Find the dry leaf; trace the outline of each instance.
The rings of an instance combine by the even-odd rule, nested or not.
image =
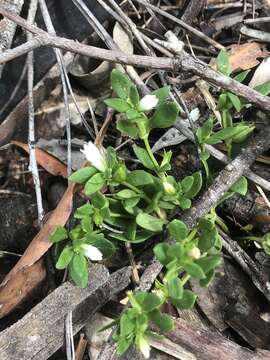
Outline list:
[[[269,81],[270,81],[270,57],[261,62],[261,63],[256,70],[249,84],[250,87],[254,88],[254,87],[265,83]]]
[[[45,279],[46,275],[46,271],[43,265],[43,260],[40,260],[31,266],[26,268],[21,271],[7,283],[5,287],[0,290],[0,318],[4,317],[14,309],[23,299],[27,297],[38,284]]]
[[[36,159],[38,164],[43,167],[46,171],[55,176],[61,176],[65,178],[67,177],[67,169],[66,165],[45,151],[39,148],[36,148]],[[12,143],[17,146],[21,148],[29,154],[29,149],[28,144],[25,144],[17,141],[13,141]]]
[[[68,220],[72,210],[72,201],[75,188],[75,184],[70,184],[67,189],[63,197],[56,208],[52,213],[48,220],[38,234],[34,238],[20,259],[4,279],[0,287],[0,318],[6,315],[3,309],[7,309],[9,312],[21,302],[24,297],[28,294],[30,289],[37,285],[43,278],[40,276],[36,278],[34,274],[36,270],[35,264],[47,251],[53,244],[49,241],[49,237],[56,225],[60,225],[64,226],[67,221]],[[6,291],[11,294],[19,294],[16,296],[6,297]]]
[[[267,56],[267,52],[265,52],[261,49],[261,45],[255,42],[251,43],[249,43],[238,45],[233,45],[231,46],[230,57],[230,62],[232,70],[233,71],[240,70],[246,70],[254,67],[258,65],[259,63],[260,62],[256,59],[259,58],[264,58]]]

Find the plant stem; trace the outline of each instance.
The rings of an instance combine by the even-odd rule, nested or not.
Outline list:
[[[148,137],[144,138],[143,139],[145,145],[145,147],[150,158],[157,172],[158,172],[159,168],[159,165],[152,152],[148,139]]]
[[[123,182],[122,184],[124,185],[135,192],[143,198],[149,203],[151,203],[151,199],[146,195],[139,189],[135,186],[127,182]]]
[[[188,280],[190,279],[190,275],[189,274],[185,274],[182,278],[181,281],[183,286],[184,285],[185,285]]]

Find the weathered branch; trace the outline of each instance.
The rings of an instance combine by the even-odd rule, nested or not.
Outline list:
[[[8,11],[2,6],[0,6],[0,13],[37,36],[38,37],[14,49],[7,51],[0,56],[0,64],[9,61],[34,49],[41,46],[51,46],[101,60],[105,60],[118,63],[140,67],[174,71],[182,70],[192,72],[204,79],[214,84],[245,98],[250,102],[255,104],[265,110],[270,111],[270,98],[261,94],[249,87],[238,82],[215,71],[208,65],[196,59],[184,52],[180,57],[169,58],[163,57],[156,57],[136,55],[128,55],[120,51],[112,51],[78,43],[74,41],[49,34],[35,26],[32,25],[19,16]]]
[[[266,151],[270,146],[270,128],[268,127],[260,132],[248,146],[242,149],[241,153],[224,168],[214,180],[212,184],[204,194],[197,200],[192,208],[184,213],[181,219],[183,221],[191,228],[195,226],[198,220],[209,212],[214,207],[215,207],[222,197],[230,188],[249,168],[259,155]]]
[[[130,268],[123,268],[110,276],[105,267],[100,265],[94,265],[90,267],[90,286],[84,289],[79,288],[67,282],[59,287],[36,306],[20,320],[7,329],[0,333],[0,356],[1,360],[35,360],[46,360],[63,344],[64,334],[64,320],[67,314],[71,311],[73,312],[73,331],[75,335],[85,324],[89,318],[115,294],[124,289],[130,282]]]

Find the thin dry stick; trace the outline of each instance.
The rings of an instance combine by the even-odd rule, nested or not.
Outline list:
[[[201,32],[193,27],[187,24],[183,21],[170,14],[147,2],[143,0],[132,0],[142,5],[148,9],[152,9],[154,12],[163,16],[176,23],[191,33],[217,48],[219,49],[223,49],[224,47],[217,42]]]
[[[22,18],[8,11],[2,6],[0,6],[0,13],[7,17],[34,34],[38,35],[36,38],[14,49],[7,51],[0,56],[0,63],[6,62],[32,50],[41,46],[51,46],[56,47],[98,59],[121,63],[134,65],[139,67],[154,68],[161,70],[169,70],[177,72],[181,69],[185,71],[190,71],[212,83],[247,99],[247,100],[265,110],[270,111],[270,101],[269,97],[265,96],[250,88],[234,80],[215,71],[208,65],[192,57],[183,51],[180,57],[171,58],[166,58],[162,57],[156,58],[147,56],[133,55],[128,55],[120,51],[113,51],[102,49],[87,45],[80,44],[68,39],[53,36],[38,28],[28,23]]]
[[[41,227],[44,214],[43,206],[42,201],[42,197],[40,183],[38,168],[35,151],[35,126],[34,103],[33,94],[34,78],[33,53],[33,50],[27,54],[27,65],[28,69],[27,73],[28,91],[28,113],[29,121],[28,119],[29,131],[28,137],[29,155],[29,171],[31,171],[33,180],[35,186],[36,200],[37,200],[38,220],[39,226]],[[33,23],[36,15],[38,0],[31,0],[28,16],[28,22]],[[31,33],[27,33],[28,40],[31,40],[33,36]]]
[[[67,142],[67,172],[68,176],[71,175],[72,170],[71,147],[71,136],[70,119],[70,115],[68,97],[68,91],[65,78],[65,69],[64,62],[61,50],[57,49],[54,49],[56,56],[60,72],[61,79],[63,91],[64,106],[65,118],[66,122]],[[47,29],[49,33],[55,35],[55,31],[52,23],[45,0],[39,0],[40,7],[45,24]]]
[[[241,153],[224,168],[214,180],[212,184],[208,189],[194,204],[192,208],[184,213],[181,220],[184,221],[189,228],[193,228],[199,219],[204,216],[219,202],[222,197],[231,187],[250,167],[259,155],[266,151],[270,146],[270,128],[268,127],[259,133],[247,147],[242,149]]]
[[[87,345],[88,341],[84,338],[84,334],[81,333],[80,336],[79,342],[76,349],[75,356],[75,360],[83,360],[84,355]]]
[[[120,51],[119,47],[114,41],[111,37],[110,35],[104,27],[93,14],[90,10],[85,4],[83,0],[72,0],[74,3],[78,8],[94,30],[97,32],[100,37],[110,49],[116,51]],[[135,69],[129,66],[125,66],[125,70],[127,73],[134,81],[141,90],[143,94],[147,94],[148,90],[147,88],[141,80]]]

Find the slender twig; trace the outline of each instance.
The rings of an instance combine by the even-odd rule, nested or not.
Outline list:
[[[228,252],[231,257],[236,260],[236,261],[250,278],[251,278],[254,284],[266,297],[270,302],[270,284],[269,277],[258,268],[256,264],[249,256],[240,246],[237,242],[233,240],[226,234],[221,230],[219,230],[220,234],[222,237],[222,241],[224,249]]]
[[[85,4],[83,0],[72,0],[74,3],[91,26],[97,33],[99,36],[110,49],[114,51],[120,51],[119,47],[114,41],[110,35],[104,27],[99,21]],[[126,65],[125,69],[124,69],[127,73],[141,90],[143,94],[145,94],[149,92],[147,88],[141,80],[139,76],[134,68]]]
[[[252,103],[256,104],[262,109],[270,111],[270,101],[269,97],[265,96],[254,90],[232,79],[217,72],[206,64],[194,58],[183,51],[182,55],[174,58],[168,58],[160,57],[156,58],[148,56],[132,55],[128,55],[120,51],[112,51],[78,43],[71,40],[51,35],[40,29],[28,23],[20,17],[8,11],[2,6],[0,6],[0,13],[14,21],[21,26],[38,36],[35,40],[22,45],[14,49],[6,51],[4,54],[0,55],[0,63],[6,62],[18,56],[18,52],[21,55],[41,46],[52,46],[102,60],[106,60],[134,66],[154,68],[161,70],[170,70],[176,72],[180,70],[189,71],[214,84],[245,98]]]
[[[65,77],[65,71],[64,62],[61,50],[58,49],[54,49],[56,56],[60,72],[61,80],[63,89],[64,109],[65,118],[66,122],[67,142],[67,170],[68,176],[70,175],[72,170],[71,149],[71,138],[70,119],[70,115],[68,97],[68,91],[66,82]],[[46,27],[49,33],[55,35],[55,31],[52,23],[45,0],[39,0],[39,4]]]
[[[28,118],[29,132],[28,136],[29,156],[29,170],[31,171],[33,180],[35,187],[36,198],[37,202],[38,218],[39,226],[41,227],[44,214],[43,206],[42,201],[42,197],[40,183],[38,168],[35,151],[35,123],[33,91],[34,83],[34,74],[33,55],[33,51],[30,51],[27,56],[27,65],[28,69],[27,73],[28,91]],[[31,0],[28,15],[28,19],[29,23],[33,23],[37,12],[38,0]],[[31,40],[33,36],[31,33],[27,33],[28,40]]]
[[[231,187],[249,168],[256,159],[256,158],[270,147],[270,128],[263,129],[247,147],[242,149],[241,153],[224,168],[214,180],[212,184],[208,189],[194,204],[194,206],[183,214],[182,219],[190,228],[194,227],[199,219],[207,214],[212,208],[216,206],[223,196]]]
[[[154,12],[163,16],[176,23],[194,35],[202,39],[211,45],[219,49],[225,48],[217,42],[201,32],[193,27],[189,25],[182,20],[179,19],[174,16],[147,2],[143,0],[133,0],[136,2],[142,5],[148,9],[152,9]]]

